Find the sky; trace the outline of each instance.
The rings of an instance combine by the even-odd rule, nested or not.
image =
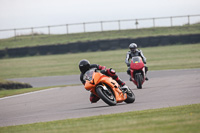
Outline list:
[[[17,28],[32,27],[52,25],[66,24],[75,23],[89,22],[98,21],[112,20],[129,19],[146,18],[175,16],[200,14],[200,0],[0,0],[0,29],[10,29]]]

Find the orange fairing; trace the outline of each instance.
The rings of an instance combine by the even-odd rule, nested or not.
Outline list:
[[[85,88],[87,90],[91,90],[89,91],[95,90],[96,85],[99,83],[98,81],[101,76],[102,76],[104,75],[100,73],[96,73],[94,72],[92,76],[92,80],[91,81],[87,80],[86,79]]]
[[[126,93],[122,94],[124,93],[119,89],[119,84],[114,80],[112,78],[102,74],[98,72],[93,72],[92,78],[90,80],[86,80],[85,87],[85,89],[89,91],[89,90],[94,94],[98,96],[96,92],[96,90],[95,90],[97,85],[101,84],[112,89],[113,91],[117,102],[121,102],[127,99],[127,95]]]
[[[119,88],[119,84],[114,80],[110,77],[104,76],[106,77],[101,78],[101,83],[104,83],[110,87],[113,91],[115,95],[116,100],[117,102],[121,102],[125,100],[126,100],[127,96],[126,92],[124,95],[123,93]]]

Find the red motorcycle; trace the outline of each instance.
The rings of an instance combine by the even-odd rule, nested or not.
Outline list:
[[[139,56],[134,56],[136,57],[132,57],[131,61],[130,68],[131,79],[135,85],[136,85],[138,89],[142,89],[142,84],[144,83],[145,79],[145,67],[141,57]]]

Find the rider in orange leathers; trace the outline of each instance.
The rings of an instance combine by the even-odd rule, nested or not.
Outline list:
[[[124,88],[128,87],[124,84],[126,83],[124,82],[119,78],[114,69],[110,68],[108,69],[107,70],[105,66],[103,66],[96,64],[90,64],[90,62],[88,60],[84,59],[79,62],[79,67],[81,74],[80,73],[80,78],[81,82],[85,85],[85,81],[86,82],[83,77],[86,71],[92,68],[95,68],[102,71],[100,72],[102,73],[113,78],[113,79],[117,81],[117,83],[122,87],[120,88]],[[90,95],[90,101],[93,103],[97,102],[100,98],[95,95],[92,92]]]

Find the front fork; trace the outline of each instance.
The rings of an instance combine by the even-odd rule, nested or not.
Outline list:
[[[137,85],[137,83],[135,79],[134,70],[130,69],[131,80]],[[143,79],[144,77],[143,82],[145,79],[146,75],[145,71],[145,67],[143,67],[142,69],[143,75]]]

